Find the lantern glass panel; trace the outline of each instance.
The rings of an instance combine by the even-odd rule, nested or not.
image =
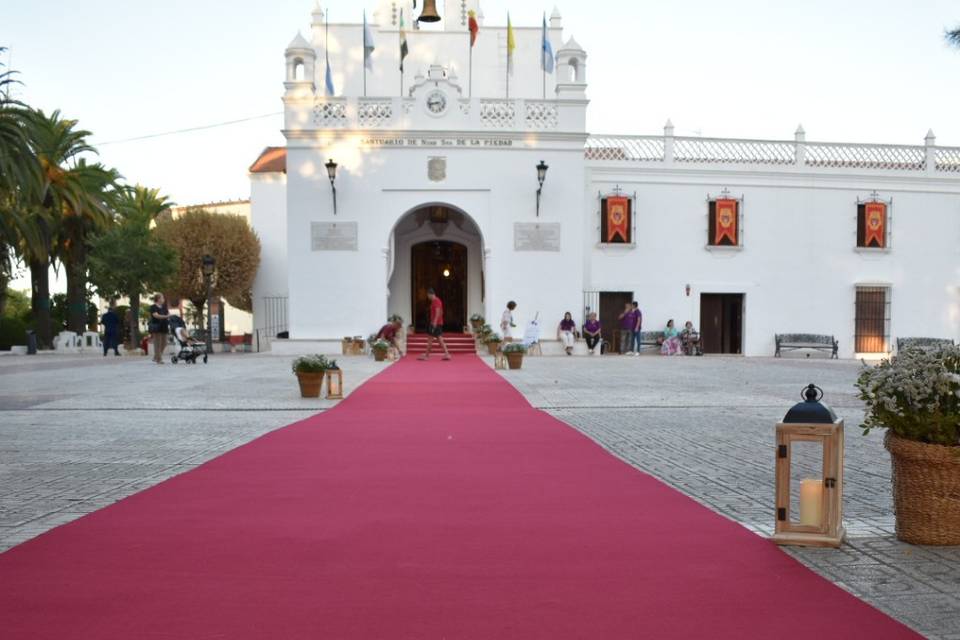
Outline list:
[[[824,453],[823,440],[818,438],[813,440],[803,440],[793,439],[790,445],[790,499],[789,520],[791,525],[810,526],[822,529],[825,505],[823,481],[824,475]]]

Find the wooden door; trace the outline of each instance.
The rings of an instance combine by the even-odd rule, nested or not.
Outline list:
[[[623,312],[625,305],[633,301],[633,292],[600,292],[599,319],[601,323],[601,331],[602,339],[610,344],[611,352],[619,352],[619,338],[620,324],[619,315]]]
[[[413,245],[412,250],[412,296],[413,322],[418,332],[426,331],[429,320],[429,301],[427,297],[427,290],[433,288],[444,305],[444,331],[461,333],[467,321],[467,248],[461,244],[445,241],[432,241]]]
[[[701,305],[700,324],[704,353],[713,354],[742,354],[743,318],[743,294],[701,294]]]

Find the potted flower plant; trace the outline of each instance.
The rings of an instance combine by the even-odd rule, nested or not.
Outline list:
[[[371,342],[371,349],[376,362],[381,362],[385,360],[389,351],[390,343],[385,340],[378,339]]]
[[[521,343],[508,343],[502,350],[506,357],[510,369],[520,369],[522,366],[523,356],[527,351],[527,347]]]
[[[485,318],[481,314],[477,313],[470,316],[470,325],[474,333],[478,333],[485,323]]]
[[[503,339],[496,333],[490,333],[484,338],[484,342],[489,350],[490,355],[495,356],[500,345]]]
[[[318,398],[320,395],[324,374],[329,367],[329,363],[325,356],[321,355],[300,356],[292,363],[292,371],[297,377],[302,397],[307,398]]]
[[[960,347],[950,346],[907,349],[876,367],[863,369],[856,384],[860,398],[866,405],[863,429],[865,434],[876,428],[887,428],[884,443],[891,455],[894,502],[897,537],[906,542],[929,545],[960,545]]]

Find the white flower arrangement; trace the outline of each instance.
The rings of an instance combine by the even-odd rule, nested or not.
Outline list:
[[[866,405],[865,419],[862,426],[865,435],[875,428],[887,428],[902,438],[928,443],[944,445],[960,445],[960,346],[941,346],[932,348],[914,348],[905,350],[890,360],[862,371],[856,384],[860,398]]]

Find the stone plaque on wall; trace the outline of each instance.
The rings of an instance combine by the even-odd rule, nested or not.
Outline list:
[[[312,222],[311,227],[311,233],[312,251],[358,251],[358,222],[344,222],[330,223]]]
[[[561,223],[514,223],[515,251],[542,251],[559,252],[561,248]]]

